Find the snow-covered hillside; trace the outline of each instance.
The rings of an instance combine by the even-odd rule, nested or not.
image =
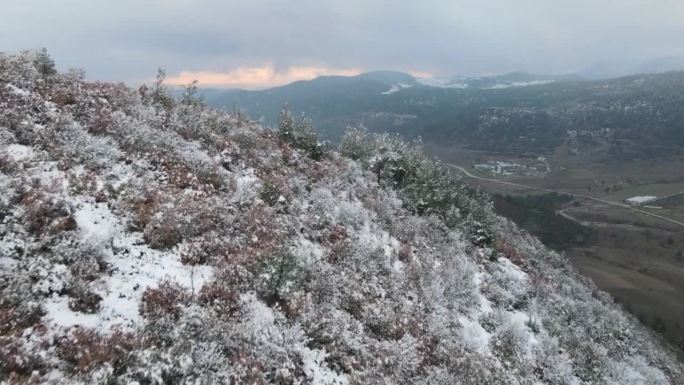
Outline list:
[[[173,384],[682,384],[684,369],[667,347],[569,266],[567,261],[492,212],[489,200],[422,155],[418,146],[386,136],[369,136],[362,130],[350,130],[337,153],[318,144],[309,121],[283,114],[278,132],[265,129],[241,116],[210,109],[194,98],[191,87],[180,101],[167,96],[162,83],[134,90],[121,85],[85,82],[78,70],[59,75],[37,70],[37,54],[0,55],[0,384]]]

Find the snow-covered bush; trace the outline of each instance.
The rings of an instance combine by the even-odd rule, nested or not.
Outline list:
[[[278,131],[281,138],[295,147],[302,150],[310,157],[315,160],[320,160],[326,153],[324,145],[319,142],[312,121],[304,116],[301,116],[297,118],[293,117],[291,111],[284,109],[280,112]]]

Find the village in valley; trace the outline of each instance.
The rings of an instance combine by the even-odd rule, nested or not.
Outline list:
[[[551,170],[546,158],[542,156],[534,158],[496,159],[489,159],[472,163],[472,167],[481,174],[497,176],[534,177],[541,178],[547,175]]]

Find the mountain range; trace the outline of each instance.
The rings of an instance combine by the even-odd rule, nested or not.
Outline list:
[[[446,79],[420,79],[402,72],[380,71],[349,77],[334,76],[296,82],[288,85],[260,91],[228,90],[200,90],[209,105],[216,107],[243,109],[250,117],[261,120],[267,125],[275,125],[280,111],[285,106],[297,113],[301,113],[311,118],[322,136],[336,142],[347,127],[361,125],[374,132],[393,132],[408,138],[421,137],[426,141],[436,141],[509,152],[548,153],[568,141],[585,146],[619,146],[625,159],[666,154],[655,150],[667,145],[676,154],[684,143],[684,115],[680,106],[684,104],[684,72],[638,75],[605,80],[586,80],[577,76],[546,76],[518,73],[489,77]]]

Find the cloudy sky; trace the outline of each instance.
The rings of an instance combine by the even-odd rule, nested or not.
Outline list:
[[[133,85],[151,79],[159,66],[166,68],[170,82],[185,83],[197,78],[204,86],[260,88],[328,74],[350,74],[377,69],[393,69],[434,76],[492,74],[520,70],[545,73],[569,73],[602,63],[623,66],[669,56],[684,56],[684,1],[680,0],[362,0],[223,0],[2,0],[0,7],[0,51],[11,52],[47,46],[60,68],[81,67],[91,79],[124,81]]]

